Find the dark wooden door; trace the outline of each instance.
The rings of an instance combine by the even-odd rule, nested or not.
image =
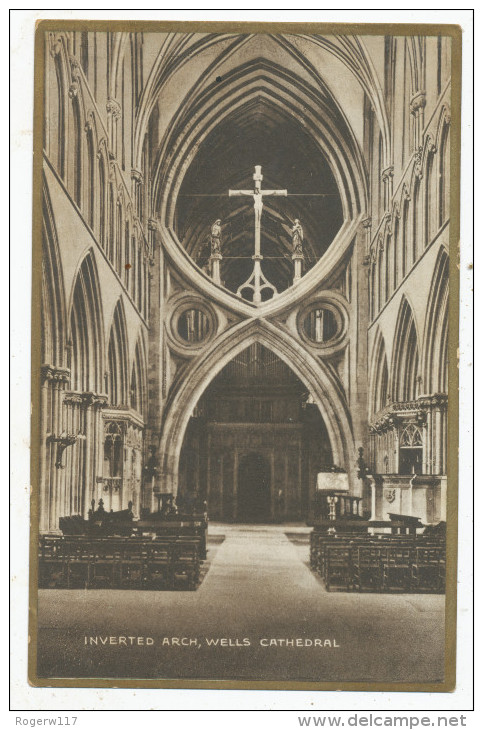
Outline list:
[[[270,465],[266,458],[256,453],[245,456],[240,462],[238,472],[238,505],[237,518],[238,522],[260,523],[270,521]]]

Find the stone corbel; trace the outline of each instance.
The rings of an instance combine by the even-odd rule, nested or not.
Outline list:
[[[392,179],[394,176],[394,166],[390,165],[382,171],[381,176],[382,181],[385,183]]]
[[[80,77],[81,73],[81,69],[79,61],[75,57],[71,55],[69,58],[71,69],[72,78],[78,80]]]
[[[410,101],[410,111],[412,115],[416,116],[420,110],[424,109],[426,105],[426,91],[418,91],[412,98]]]
[[[384,186],[384,207],[388,209],[393,193],[393,188],[394,166],[390,165],[384,169],[381,174],[381,178]]]
[[[133,181],[139,184],[143,182],[143,175],[141,171],[132,168],[131,173],[131,177]]]
[[[108,115],[112,115],[113,119],[118,120],[121,116],[122,112],[120,104],[113,98],[109,98],[106,105],[106,108]]]
[[[157,220],[153,218],[149,218],[148,221],[148,229],[152,231],[157,231],[158,229],[158,224]]]
[[[74,99],[72,98],[77,97],[79,90],[79,84],[77,81],[73,81],[69,88],[68,92],[69,98]]]
[[[61,52],[62,44],[60,37],[56,36],[54,33],[50,33],[49,38],[50,36],[50,55],[54,58]]]

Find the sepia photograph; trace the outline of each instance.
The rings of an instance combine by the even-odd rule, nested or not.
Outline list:
[[[458,282],[461,29],[455,25],[180,23],[48,20],[37,25],[35,55],[31,508],[29,681],[36,687],[204,687],[451,692],[455,685],[458,447]]]

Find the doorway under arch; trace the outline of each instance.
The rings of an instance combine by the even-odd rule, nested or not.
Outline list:
[[[263,523],[271,520],[271,466],[266,457],[259,453],[250,453],[242,458],[238,466],[237,483],[237,521],[244,523]]]

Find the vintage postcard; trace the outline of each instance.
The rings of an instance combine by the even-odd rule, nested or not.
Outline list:
[[[461,30],[453,25],[396,25],[63,21],[39,22],[36,33],[35,146],[34,150],[32,511],[29,679],[34,686],[327,689],[448,692],[455,686],[458,385],[458,277]]]

